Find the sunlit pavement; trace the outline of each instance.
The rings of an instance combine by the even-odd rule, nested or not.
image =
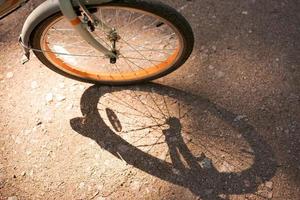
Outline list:
[[[38,3],[34,0],[24,7],[0,22],[0,105],[1,113],[0,128],[1,132],[0,145],[1,156],[0,171],[0,199],[106,199],[285,199],[296,199],[300,196],[299,187],[300,154],[299,117],[300,108],[299,71],[299,6],[296,0],[272,2],[255,0],[243,1],[232,0],[224,1],[166,1],[182,12],[192,24],[195,33],[196,43],[194,53],[186,64],[176,72],[151,84],[122,87],[94,86],[67,79],[49,70],[34,57],[25,65],[20,64],[21,51],[17,43],[17,38],[25,18]]]

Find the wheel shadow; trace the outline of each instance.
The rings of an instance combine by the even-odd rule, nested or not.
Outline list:
[[[101,148],[107,150],[118,159],[121,159],[130,165],[156,177],[174,184],[187,188],[196,195],[204,199],[221,199],[220,194],[224,195],[253,193],[257,191],[258,186],[272,178],[275,174],[277,165],[271,148],[255,130],[252,126],[242,119],[236,120],[238,116],[202,97],[192,95],[182,91],[169,87],[156,84],[145,84],[147,85],[124,87],[102,87],[92,86],[85,91],[81,99],[81,110],[83,117],[74,118],[70,122],[71,126],[76,132],[97,142]],[[171,97],[188,104],[192,103],[223,121],[237,131],[249,145],[251,147],[253,156],[253,162],[251,166],[238,173],[234,172],[220,172],[213,165],[204,167],[200,165],[201,161],[208,160],[204,154],[200,157],[195,157],[191,152],[183,138],[182,133],[182,125],[179,118],[173,117],[169,117],[165,119],[165,123],[169,127],[162,130],[164,140],[168,147],[171,162],[167,162],[143,151],[122,138],[118,133],[122,131],[122,123],[112,109],[106,107],[106,113],[113,128],[110,128],[105,122],[98,109],[98,101],[105,95],[114,92],[119,92],[124,90],[149,92]],[[121,151],[120,146],[125,147]]]

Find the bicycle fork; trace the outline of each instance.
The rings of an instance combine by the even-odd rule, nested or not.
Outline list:
[[[29,43],[30,39],[30,35],[42,18],[48,17],[43,15],[50,15],[60,9],[63,14],[72,26],[81,37],[83,39],[91,46],[98,51],[105,55],[109,58],[111,63],[115,63],[118,57],[116,49],[116,43],[120,38],[116,30],[103,22],[102,19],[99,19],[95,16],[87,9],[86,5],[92,5],[106,3],[113,1],[111,0],[49,0],[39,7],[29,16],[24,25],[20,36],[19,41],[24,51],[24,55],[22,59],[22,64],[26,63],[29,59],[30,55],[29,50],[35,50],[31,48]],[[94,27],[100,28],[101,30],[105,32],[112,44],[110,50],[97,41],[91,33],[92,32]],[[76,13],[75,7],[79,7],[84,15],[83,20],[80,19]],[[43,52],[43,49],[37,51]],[[88,30],[89,26],[92,29]]]
[[[79,6],[84,14],[84,16],[90,23],[89,25],[93,27],[96,26],[100,26],[101,29],[107,34],[109,38],[112,43],[112,49],[110,50],[105,47],[95,39],[93,35],[90,33],[85,24],[80,20],[75,11],[72,4],[71,0],[59,0],[60,8],[63,14],[70,22],[73,27],[84,40],[91,46],[97,50],[101,52],[109,58],[111,63],[115,63],[117,58],[116,43],[119,37],[115,29],[110,27],[104,23],[101,19],[99,19],[91,13],[89,11],[81,0],[77,0],[75,1]],[[103,0],[103,3],[107,2],[107,0]]]

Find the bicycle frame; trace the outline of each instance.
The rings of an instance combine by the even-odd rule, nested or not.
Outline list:
[[[82,22],[78,17],[76,13],[75,8],[80,7],[83,12],[91,19],[95,21],[96,20],[101,29],[108,33],[112,33],[115,31],[90,13],[89,14],[86,6],[98,4],[102,4],[114,1],[112,0],[48,0],[43,3],[31,13],[25,22],[20,36],[19,41],[22,47],[23,47],[24,55],[22,59],[22,63],[27,62],[30,58],[30,49],[31,51],[30,42],[30,37],[32,33],[38,24],[49,17],[58,12],[61,11],[66,18],[70,22],[73,27],[78,33],[87,43],[100,52],[108,57],[112,59],[117,57],[113,51],[108,49],[96,40],[93,36],[87,29],[87,25]],[[43,51],[42,49],[39,51]]]

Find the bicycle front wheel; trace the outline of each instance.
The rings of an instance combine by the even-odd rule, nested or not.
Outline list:
[[[109,59],[89,45],[77,34],[68,21],[62,16],[61,12],[55,14],[38,25],[31,38],[31,44],[34,49],[41,49],[41,51],[35,51],[36,56],[49,68],[65,76],[78,80],[88,82],[109,84],[113,85],[130,84],[148,81],[159,78],[168,74],[180,67],[188,58],[192,52],[194,41],[193,33],[191,28],[187,21],[174,9],[160,2],[147,0],[137,1],[138,0],[128,1],[123,0],[115,2],[91,6],[89,9],[93,9],[95,15],[104,22],[117,30],[120,38],[116,43],[116,47],[118,54],[118,58],[115,64],[110,63]],[[92,33],[98,41],[109,49],[112,47],[111,42],[107,36],[102,30],[97,29]]]

